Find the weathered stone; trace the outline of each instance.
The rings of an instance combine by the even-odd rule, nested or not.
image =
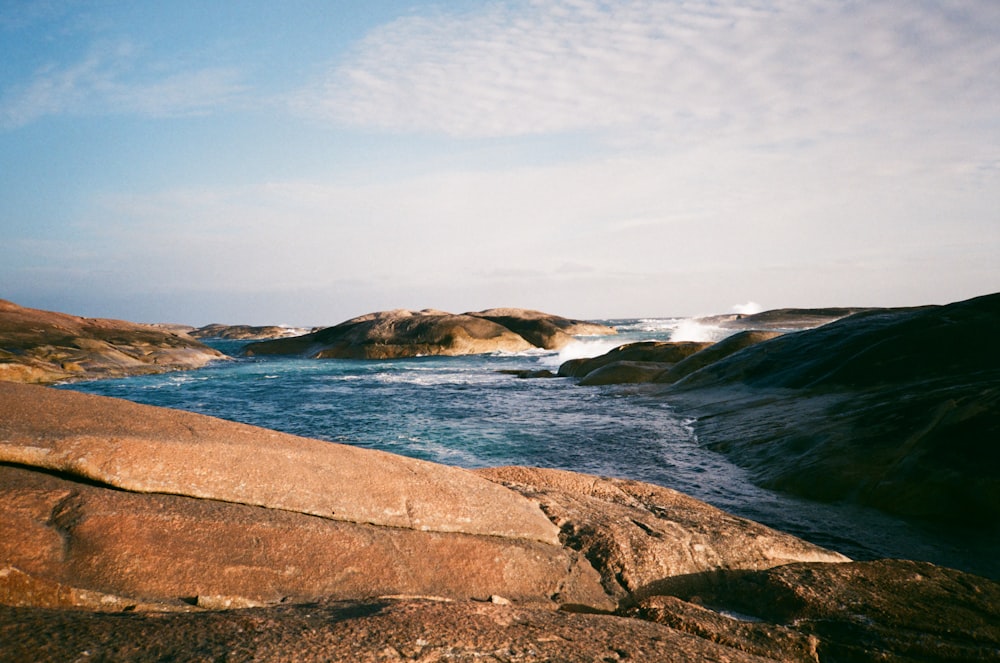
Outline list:
[[[270,325],[266,326],[236,325],[229,325],[214,323],[187,332],[190,337],[201,339],[251,340],[263,340],[298,336],[309,331],[301,329]]]
[[[445,602],[409,599],[330,602],[190,614],[127,614],[111,615],[85,612],[14,609],[0,606],[0,658],[13,661],[124,660],[137,662],[202,660],[319,662],[434,661],[478,662],[483,661],[592,663],[622,661],[670,661],[680,663],[759,663],[776,660],[755,656],[652,622],[606,615],[580,614],[479,602]]]
[[[630,595],[641,595],[663,578],[721,569],[761,569],[796,561],[846,562],[846,557],[751,521],[736,517],[671,489],[620,479],[608,479],[560,470],[517,467],[477,469],[480,475],[502,483],[538,502],[552,521],[559,525],[564,544],[583,553],[601,574],[606,592],[620,599]]]
[[[984,578],[922,562],[893,560],[839,564],[793,564],[761,571],[716,572],[665,580],[658,589],[662,594],[675,596],[735,616],[737,620],[720,619],[678,601],[655,596],[624,612],[672,626],[733,647],[753,643],[756,647],[746,650],[790,660],[849,661],[988,661],[1000,657],[1000,585]],[[794,656],[795,649],[813,649],[812,655]]]
[[[614,361],[589,372],[577,383],[582,386],[595,386],[615,384],[634,384],[655,382],[659,376],[673,365],[666,363],[639,361]]]
[[[710,343],[694,342],[673,342],[644,341],[622,345],[600,356],[582,360],[571,360],[562,364],[559,369],[559,375],[566,377],[584,377],[594,370],[615,362],[625,361],[650,362],[673,364],[711,345]]]
[[[103,397],[36,386],[0,383],[0,461],[42,468],[136,492],[171,493],[300,512],[338,520],[430,531],[460,532],[557,543],[557,531],[536,506],[519,495],[461,469],[375,451],[293,436],[186,412],[169,410]]]
[[[540,542],[494,536],[419,531],[334,521],[289,511],[173,495],[138,494],[75,482],[27,469],[0,465],[0,563],[15,567],[36,580],[33,586],[0,577],[0,601],[15,605],[66,605],[122,609],[126,602],[177,605],[181,600],[211,609],[314,600],[321,597],[342,599],[386,595],[432,595],[460,599],[502,595],[515,601],[553,605],[551,600],[606,609],[614,606],[603,591],[598,574],[577,552]]]
[[[223,354],[198,342],[182,333],[176,333],[154,326],[115,320],[86,318],[22,307],[0,299],[0,381],[47,384],[72,379],[134,375],[197,368],[211,361],[226,358]]]
[[[771,331],[746,330],[738,332],[711,345],[681,360],[659,375],[654,381],[660,383],[673,383],[705,367],[748,347],[780,336],[783,332]]]
[[[695,428],[701,442],[748,468],[759,483],[815,499],[857,501],[901,516],[935,521],[947,528],[964,523],[997,541],[1000,513],[1000,347],[995,338],[1000,325],[1000,293],[948,305],[909,310],[882,310],[863,313],[815,329],[789,334],[752,346],[707,366],[670,386],[664,395],[680,414],[697,417]]]
[[[243,350],[247,355],[294,354],[317,358],[386,359],[427,355],[460,355],[499,352],[521,352],[535,347],[519,335],[496,323],[486,319],[469,315],[457,315],[436,311],[419,311],[396,310],[370,314],[349,320],[338,325],[296,337],[251,343]]]
[[[569,319],[537,311],[512,308],[495,308],[482,311],[468,313],[467,315],[484,318],[495,322],[520,335],[536,347],[554,350],[558,350],[575,341],[575,336],[586,335],[611,335],[616,333],[615,329],[604,325],[583,321]]]

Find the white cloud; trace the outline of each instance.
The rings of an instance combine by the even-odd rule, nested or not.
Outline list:
[[[17,86],[10,86],[0,97],[0,127],[11,129],[26,125],[44,116],[66,114],[85,115],[134,114],[157,117],[166,117],[202,114],[231,101],[244,90],[238,71],[224,68],[204,68],[162,73],[153,63],[146,62],[130,43],[97,45],[78,62],[61,65],[53,64],[36,71],[29,81]]]
[[[933,129],[964,121],[992,122],[1000,100],[1000,4],[988,0],[901,3],[889,0],[862,3],[807,0],[780,2],[666,2],[658,0],[605,3],[582,0],[571,2],[494,3],[477,13],[403,17],[370,33],[351,57],[335,66],[324,81],[296,97],[298,110],[340,123],[405,132],[433,132],[465,137],[509,136],[598,129],[614,134],[644,130],[641,141],[653,134],[671,142],[701,141],[739,134],[757,142],[815,140],[822,136],[887,131],[906,131],[915,125]]]

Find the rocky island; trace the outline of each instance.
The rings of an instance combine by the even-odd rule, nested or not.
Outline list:
[[[297,337],[252,343],[246,346],[244,351],[248,356],[274,354],[300,355],[313,358],[386,359],[432,355],[450,356],[502,352],[521,352],[535,348],[558,349],[571,342],[576,335],[607,335],[616,333],[611,327],[523,309],[496,309],[462,314],[426,309],[421,311],[395,310],[366,314],[327,328]]]

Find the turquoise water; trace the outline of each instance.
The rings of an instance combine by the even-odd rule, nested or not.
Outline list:
[[[282,357],[233,358],[196,371],[70,384],[66,388],[201,413],[318,439],[380,450],[468,468],[503,465],[531,465],[639,480],[673,488],[736,514],[776,527],[859,559],[888,556],[922,559],[987,572],[968,559],[969,551],[878,512],[849,505],[819,504],[756,487],[744,471],[722,456],[701,447],[687,420],[646,387],[580,387],[571,379],[522,379],[498,372],[505,369],[555,369],[562,360],[576,356],[595,356],[623,342],[648,339],[719,338],[728,332],[716,329],[694,329],[679,320],[621,320],[613,322],[620,336],[584,338],[560,354],[540,351],[526,354],[420,358],[385,361],[317,360]],[[243,343],[217,341],[213,346],[237,356]]]

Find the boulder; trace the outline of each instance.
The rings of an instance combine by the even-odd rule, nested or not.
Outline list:
[[[543,349],[558,350],[575,341],[575,336],[611,335],[617,333],[614,328],[595,323],[569,319],[554,315],[532,310],[512,308],[495,308],[482,311],[468,313],[467,315],[487,319],[497,323],[518,334],[535,346]]]
[[[622,345],[600,356],[586,359],[569,360],[561,365],[558,372],[560,376],[581,378],[603,366],[619,361],[653,362],[663,364],[673,364],[711,345],[711,343],[699,342],[676,342],[642,341]]]
[[[674,364],[656,362],[634,361],[614,361],[589,372],[577,383],[582,386],[595,386],[615,384],[631,384],[646,383],[658,381],[659,376],[670,368]]]
[[[364,315],[334,326],[297,337],[252,343],[243,348],[246,355],[293,354],[315,358],[386,359],[432,355],[459,355],[525,351],[535,347],[516,333],[488,319],[467,315],[457,315],[436,311],[415,311],[397,310]]]
[[[117,377],[198,368],[213,360],[226,359],[223,354],[198,342],[185,334],[154,326],[115,320],[86,318],[22,307],[0,299],[0,381],[48,384],[67,380]]]

